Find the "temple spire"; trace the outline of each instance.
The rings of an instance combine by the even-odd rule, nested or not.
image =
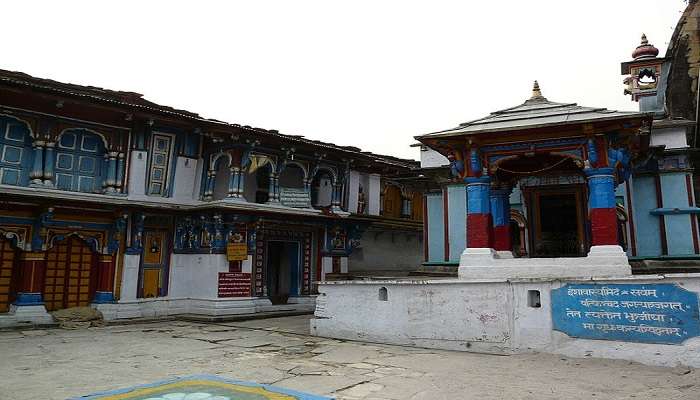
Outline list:
[[[527,101],[539,101],[546,100],[546,99],[542,94],[537,80],[535,80],[533,85],[532,94],[531,98]]]

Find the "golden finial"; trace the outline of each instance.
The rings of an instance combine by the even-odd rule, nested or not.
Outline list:
[[[534,83],[532,91],[532,95],[531,99],[536,99],[541,98],[543,97],[537,80],[535,80]]]
[[[648,43],[648,41],[646,35],[643,33],[641,37],[641,45],[647,45]]]

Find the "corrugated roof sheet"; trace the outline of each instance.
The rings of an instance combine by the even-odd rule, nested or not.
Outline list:
[[[301,135],[280,134],[278,130],[270,130],[205,118],[196,113],[167,106],[160,105],[144,99],[142,94],[124,91],[117,91],[96,87],[65,83],[52,80],[34,77],[24,73],[0,69],[0,83],[7,83],[51,91],[56,93],[93,100],[129,108],[134,108],[148,112],[160,113],[179,118],[251,131],[258,134],[275,137],[288,141],[350,154],[369,161],[406,168],[419,168],[420,163],[418,161],[364,151],[354,146],[341,146],[328,142],[317,140],[308,139]]]
[[[469,135],[491,132],[501,132],[542,127],[546,126],[609,120],[624,119],[634,117],[646,117],[647,113],[618,111],[601,108],[596,108],[580,106],[575,103],[562,103],[552,102],[541,96],[532,98],[517,106],[493,112],[488,116],[460,124],[457,128],[427,134],[416,137],[417,139]]]

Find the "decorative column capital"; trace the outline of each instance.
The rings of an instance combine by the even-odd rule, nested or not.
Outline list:
[[[601,168],[586,168],[583,170],[585,175],[589,179],[601,176],[608,176],[613,177],[615,176],[615,172],[614,168],[608,167],[605,167]]]
[[[491,181],[491,177],[486,175],[482,175],[484,176],[476,177],[468,177],[464,178],[464,182],[468,185],[490,185]]]

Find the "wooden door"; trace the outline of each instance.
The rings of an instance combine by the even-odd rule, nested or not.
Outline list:
[[[167,253],[166,232],[162,231],[147,231],[145,234],[143,266],[142,273],[142,278],[141,297],[145,298],[158,297],[164,294],[164,289],[165,269],[167,261]]]
[[[579,184],[564,187],[544,188],[531,189],[526,196],[528,201],[530,237],[530,246],[532,257],[558,257],[585,256],[587,249],[585,230],[585,192]]]
[[[14,290],[13,285],[13,281],[15,269],[15,261],[16,252],[14,248],[12,248],[10,242],[1,238],[0,239],[0,313],[8,312],[10,304],[14,299],[12,297]]]
[[[401,217],[402,198],[400,189],[395,186],[391,185],[386,188],[383,200],[383,215],[388,217],[399,218]]]
[[[72,236],[64,240],[58,242],[47,252],[46,275],[44,294],[45,305],[48,311],[52,311],[67,308],[89,305],[94,293],[96,277],[96,256],[89,247],[79,238]]]

